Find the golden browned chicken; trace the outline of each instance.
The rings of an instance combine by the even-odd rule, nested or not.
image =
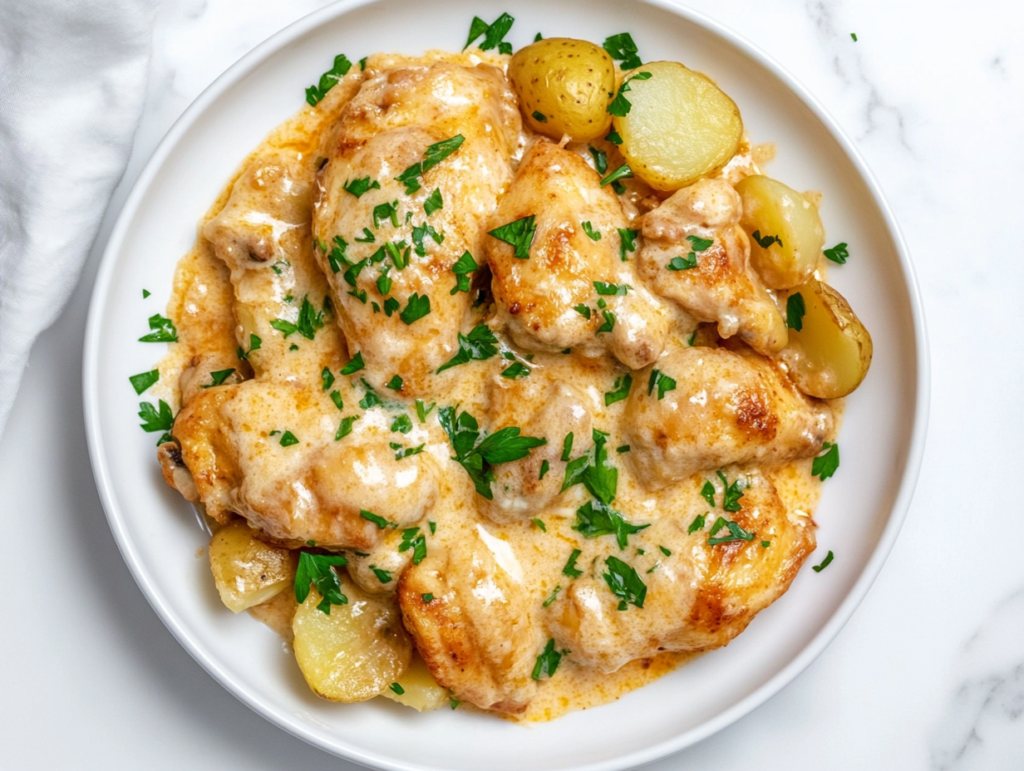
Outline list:
[[[325,548],[369,548],[383,537],[382,527],[360,513],[369,512],[398,527],[417,522],[431,506],[437,493],[436,470],[430,457],[422,454],[401,458],[389,445],[398,438],[407,445],[421,437],[422,429],[402,436],[390,431],[391,418],[356,375],[356,386],[340,374],[345,358],[322,274],[311,257],[310,227],[312,160],[297,151],[284,150],[255,158],[236,181],[226,207],[206,224],[203,231],[216,253],[230,268],[240,353],[256,375],[254,379],[220,385],[213,378],[210,362],[200,359],[182,373],[183,408],[176,419],[173,433],[181,448],[166,447],[161,455],[167,480],[203,503],[209,515],[224,522],[234,513],[244,517],[267,538],[293,547],[312,541]],[[231,379],[246,365],[236,359]]]
[[[517,344],[529,350],[554,352],[569,348],[591,358],[609,352],[630,368],[638,369],[655,360],[663,348],[669,325],[668,310],[637,280],[632,263],[620,257],[621,234],[628,225],[619,200],[610,188],[601,186],[598,174],[578,155],[542,139],[537,141],[522,162],[512,185],[491,220],[493,237],[487,242],[487,258],[493,274],[493,288],[500,320]]]
[[[485,224],[512,177],[511,157],[517,145],[521,121],[508,83],[501,71],[487,64],[471,67],[441,61],[374,72],[370,66],[360,92],[341,111],[319,180],[320,192],[313,217],[320,266],[328,278],[351,351],[361,351],[378,388],[396,374],[404,379],[403,394],[423,394],[427,377],[455,355],[464,318],[471,304],[470,273],[482,261]]]
[[[657,295],[671,300],[700,321],[717,323],[719,333],[724,339],[737,335],[758,352],[768,355],[781,351],[788,339],[785,321],[775,302],[750,264],[748,238],[740,227],[741,201],[734,188],[724,179],[704,179],[678,191],[643,217],[642,233],[645,240],[638,257],[639,271]]]
[[[547,619],[559,647],[571,651],[569,659],[611,673],[633,659],[653,656],[662,650],[683,651],[709,650],[724,645],[745,629],[755,615],[785,593],[802,563],[815,546],[814,525],[808,515],[787,512],[771,483],[756,471],[737,475],[730,469],[728,478],[742,489],[739,512],[707,507],[694,486],[687,505],[645,531],[647,542],[656,542],[671,554],[660,553],[654,569],[644,570],[649,559],[642,563],[638,578],[644,587],[640,608],[610,592],[607,577],[613,573],[608,557],[592,562],[584,574],[569,586],[563,597],[549,608]],[[721,507],[724,485],[716,485],[716,500]],[[616,552],[625,561],[638,561],[627,553]],[[733,525],[720,524],[720,518]]]
[[[630,461],[648,487],[657,488],[687,479],[695,473],[737,463],[779,464],[818,453],[833,424],[832,413],[827,407],[800,394],[773,362],[754,353],[742,354],[722,348],[692,347],[675,349],[638,376],[638,384],[629,397],[626,410],[626,433],[631,443]]]

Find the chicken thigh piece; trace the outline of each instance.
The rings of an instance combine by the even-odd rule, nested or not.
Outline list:
[[[634,388],[627,402],[625,419],[632,452],[627,456],[649,489],[656,489],[686,479],[695,473],[737,463],[777,464],[817,454],[833,425],[833,415],[826,405],[803,396],[773,362],[753,353],[742,354],[719,348],[695,347],[675,349],[637,379],[647,387]]]
[[[417,649],[438,683],[452,690],[455,696],[480,708],[515,714],[523,712],[535,693],[537,685],[530,675],[543,646],[542,631],[534,625],[534,616],[524,582],[524,572],[507,542],[491,534],[484,525],[478,524],[460,537],[457,548],[432,546],[427,557],[420,564],[411,566],[403,575],[399,585],[399,601],[406,627],[415,640]]]
[[[499,229],[523,230],[518,247],[492,236],[487,242],[487,258],[493,274],[493,289],[501,320],[517,344],[529,350],[555,352],[570,348],[592,358],[609,352],[631,369],[639,369],[654,361],[663,349],[669,326],[669,310],[637,280],[632,263],[620,258],[621,233],[628,225],[619,200],[610,188],[601,186],[599,176],[580,156],[541,139],[529,151],[491,221],[492,233]]]
[[[325,548],[368,548],[381,538],[381,527],[360,514],[366,510],[400,526],[420,520],[437,495],[436,467],[427,455],[397,459],[386,409],[401,409],[400,405],[372,405],[365,385],[355,386],[339,374],[346,360],[340,334],[334,324],[325,279],[313,259],[309,224],[314,161],[301,151],[290,148],[255,157],[236,180],[224,208],[204,226],[203,233],[217,255],[230,268],[239,351],[256,378],[233,383],[244,362],[234,361],[236,372],[219,382],[195,383],[211,365],[200,357],[182,375],[183,406],[171,431],[177,443],[163,444],[160,455],[166,479],[191,499],[204,503],[207,514],[224,523],[233,513],[241,515],[266,538],[291,547],[312,541]]]
[[[558,647],[571,650],[570,660],[612,673],[631,660],[653,656],[662,651],[701,651],[723,646],[745,629],[754,617],[785,593],[804,560],[815,547],[814,523],[808,515],[787,511],[772,484],[757,471],[739,476],[743,493],[740,512],[709,511],[694,485],[689,508],[653,525],[651,536],[672,553],[659,555],[657,569],[645,570],[644,558],[623,554],[622,559],[636,563],[646,588],[642,606],[630,605],[622,610],[618,597],[608,590],[606,561],[596,560],[548,611],[549,625]],[[705,524],[689,533],[690,525],[698,515],[705,515]],[[735,536],[718,518],[734,523],[740,536]]]
[[[755,350],[765,355],[777,354],[788,342],[787,327],[777,305],[750,264],[749,240],[739,225],[743,202],[735,190],[725,179],[704,179],[678,191],[658,207],[644,216],[642,227],[644,242],[638,257],[639,270],[656,294],[677,304],[700,321],[717,323],[719,333],[724,339],[737,335]],[[712,241],[706,249],[698,249],[702,241]]]
[[[425,393],[425,380],[458,352],[458,336],[471,300],[467,273],[482,260],[485,225],[512,177],[510,158],[517,146],[520,120],[513,93],[502,71],[485,63],[472,67],[443,62],[371,72],[353,100],[341,111],[321,177],[313,218],[319,264],[327,276],[339,311],[338,320],[352,350],[362,352],[369,370],[383,378],[378,387],[396,374],[404,379],[404,395]]]

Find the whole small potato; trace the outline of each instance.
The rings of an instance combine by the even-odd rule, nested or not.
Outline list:
[[[824,244],[825,232],[817,209],[799,192],[772,178],[758,175],[745,178],[735,186],[741,197],[743,211],[740,224],[751,238],[751,262],[768,287],[774,289],[790,289],[804,282],[813,274]],[[755,232],[762,242],[772,241],[763,247],[754,237]]]
[[[295,558],[289,550],[271,546],[258,540],[245,522],[237,520],[220,529],[212,536],[209,546],[209,559],[216,586],[224,605],[235,613],[265,602],[289,586],[293,580],[295,568]]]
[[[532,129],[556,140],[567,134],[575,141],[589,141],[606,135],[612,120],[607,108],[615,92],[615,70],[612,59],[604,49],[588,41],[566,38],[547,38],[534,43],[518,51],[510,61],[508,73],[519,99],[526,124]]]
[[[392,683],[398,681],[408,667],[412,652],[412,643],[403,626],[397,605],[392,598],[373,597],[365,593],[346,578],[341,577],[342,592],[349,599],[347,604],[330,606],[330,614],[325,614],[317,607],[323,598],[312,588],[304,603],[298,606],[293,621],[293,646],[298,666],[312,690],[326,700],[350,703],[364,701],[379,695]]]
[[[743,134],[743,125],[737,105],[708,78],[676,62],[647,63],[625,75],[630,89],[622,94],[631,104],[627,115],[614,117],[614,125],[623,142],[621,149],[635,175],[658,190],[673,191],[686,186],[726,164],[737,153]]]
[[[830,399],[846,396],[857,388],[866,376],[872,360],[873,346],[870,334],[846,301],[836,290],[817,280],[811,279],[787,294],[787,307],[791,296],[800,293],[805,310],[800,330],[789,329],[789,343],[780,355],[797,387],[804,393],[819,398]]]

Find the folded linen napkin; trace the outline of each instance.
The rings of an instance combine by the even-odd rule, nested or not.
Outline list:
[[[145,100],[155,3],[151,0],[0,0],[0,436],[10,410],[32,345],[39,333],[57,319],[78,279],[112,193],[124,171]]]

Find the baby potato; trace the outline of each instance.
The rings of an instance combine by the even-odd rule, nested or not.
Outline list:
[[[412,643],[402,624],[398,607],[393,598],[373,597],[365,593],[343,575],[342,591],[348,598],[348,604],[330,606],[330,615],[316,608],[322,598],[314,588],[296,611],[293,621],[293,646],[298,666],[312,690],[324,699],[348,703],[364,701],[381,694],[392,683],[398,681],[408,667],[412,651]]]
[[[391,686],[384,690],[381,695],[391,700],[422,712],[438,709],[449,704],[449,696],[447,690],[438,685],[421,657],[414,651],[410,665],[396,682],[403,692],[399,694]]]
[[[765,176],[755,175],[742,180],[735,186],[742,199],[741,225],[751,238],[751,255],[752,263],[768,287],[774,289],[791,289],[810,278],[816,266],[824,243],[825,233],[817,208],[800,193],[780,182]],[[772,236],[777,239],[765,247],[760,245],[752,236],[756,231],[762,240]]]
[[[223,602],[234,614],[269,600],[291,584],[294,576],[294,558],[289,550],[271,546],[258,540],[245,522],[235,521],[220,529],[212,536],[209,547],[209,559],[216,586]]]
[[[526,124],[532,129],[556,140],[567,134],[575,141],[588,141],[604,136],[609,130],[611,119],[607,109],[615,90],[615,70],[612,59],[604,49],[587,41],[568,38],[548,38],[536,42],[518,51],[510,61],[508,73],[521,105]]]
[[[846,301],[836,290],[817,280],[811,279],[790,292],[789,297],[799,292],[805,307],[801,330],[789,329],[789,343],[779,356],[785,362],[796,386],[804,393],[818,398],[831,399],[846,396],[857,388],[866,376],[872,360],[873,348],[870,334]]]
[[[646,64],[626,75],[630,90],[624,94],[632,105],[626,116],[614,116],[614,127],[623,140],[621,149],[635,175],[658,190],[673,191],[688,185],[726,164],[737,153],[743,134],[743,125],[737,105],[708,78],[676,62],[662,62]],[[650,72],[651,78],[644,80],[634,76]]]

